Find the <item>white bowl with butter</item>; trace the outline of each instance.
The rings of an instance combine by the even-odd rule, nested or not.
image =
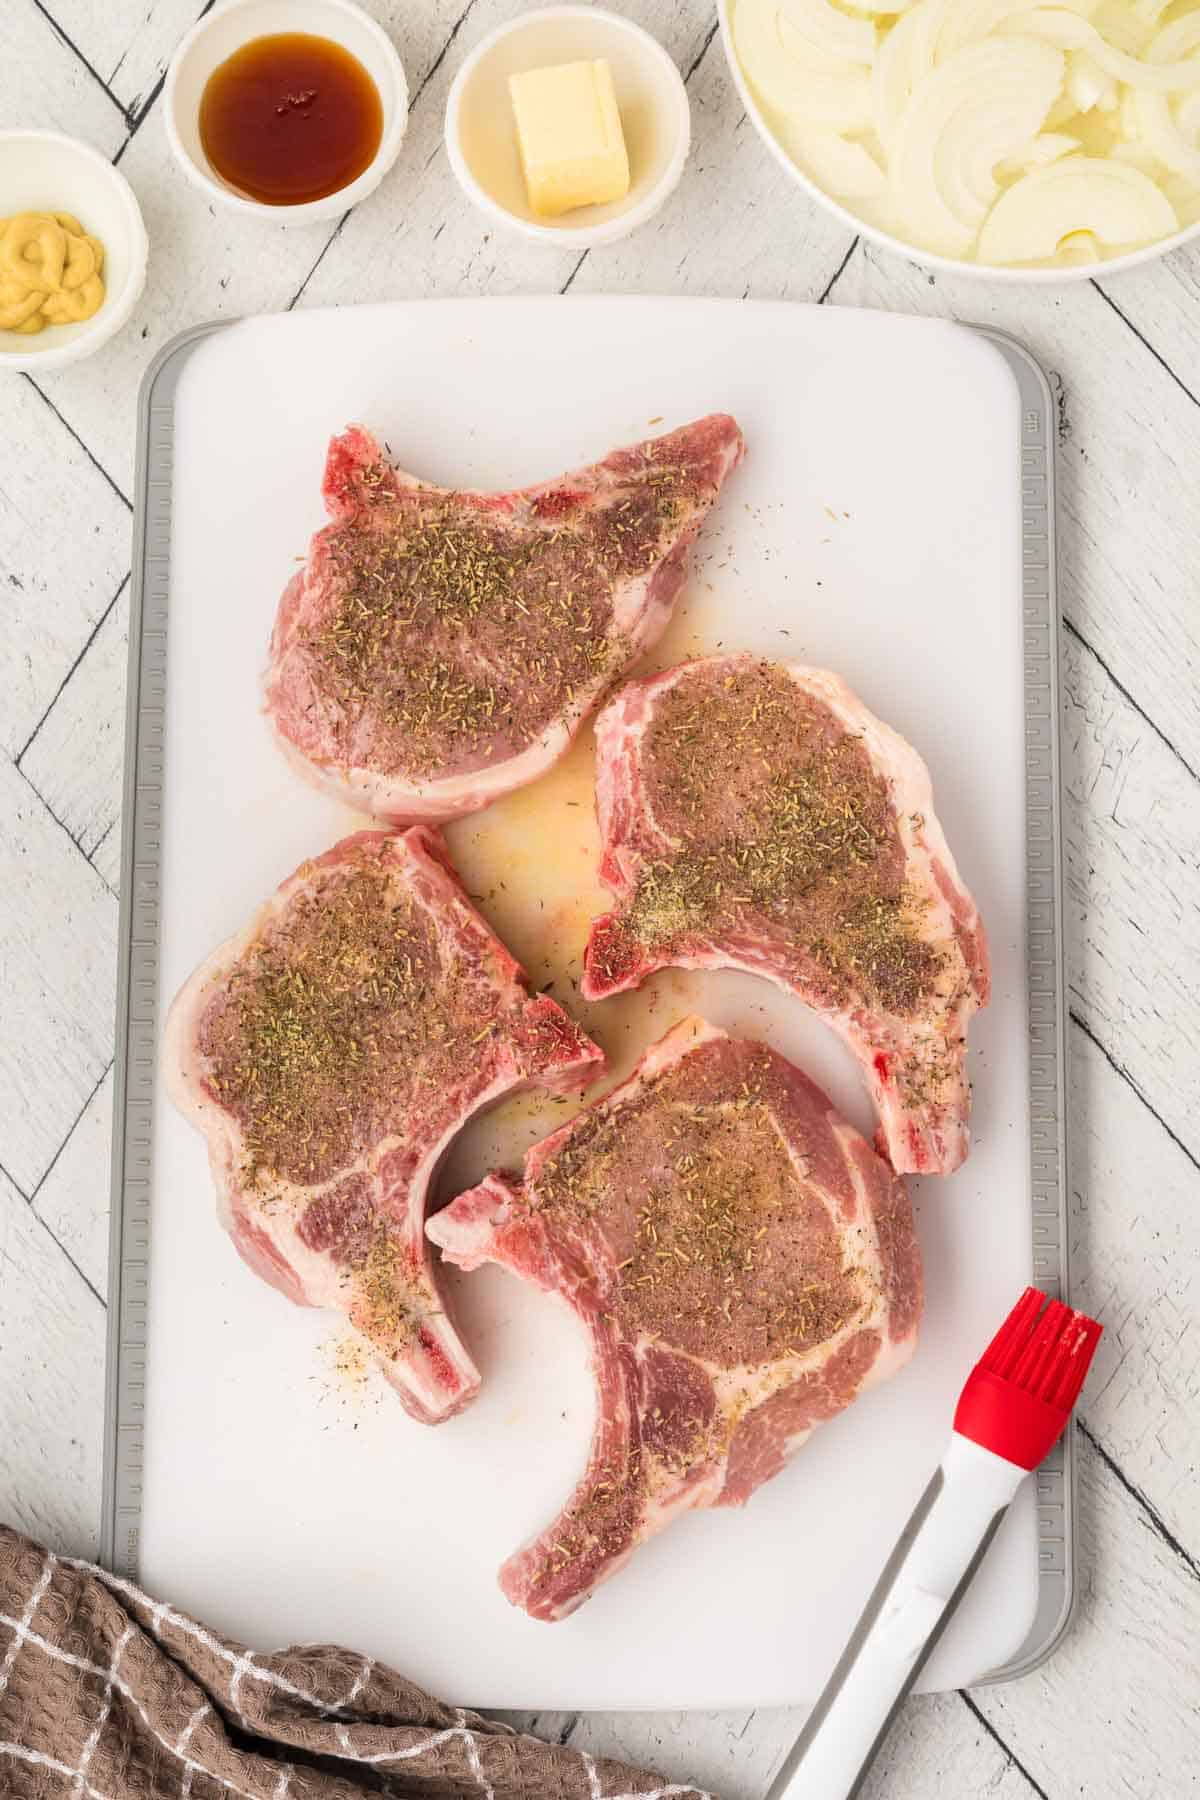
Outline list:
[[[642,28],[619,15],[589,6],[563,5],[525,13],[488,35],[468,56],[457,73],[447,100],[445,138],[450,164],[465,193],[488,219],[526,238],[562,248],[590,249],[622,239],[657,213],[679,182],[690,145],[690,111],[682,77],[666,50]],[[629,166],[629,188],[622,196],[548,215],[534,211],[523,162],[510,79],[574,64],[604,62],[610,70]],[[561,105],[571,103],[569,88],[556,97],[554,82],[538,83],[525,96],[526,144],[539,159],[551,160]],[[581,159],[603,184],[612,148],[607,133],[600,131]],[[554,186],[554,170],[544,175],[543,192]]]

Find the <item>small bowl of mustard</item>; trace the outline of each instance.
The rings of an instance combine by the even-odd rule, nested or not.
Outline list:
[[[181,41],[169,66],[163,97],[165,127],[174,158],[188,179],[209,198],[242,213],[287,225],[337,217],[371,193],[396,161],[407,124],[408,90],[401,58],[386,31],[353,0],[230,0],[204,16]]]
[[[528,239],[560,248],[590,249],[620,240],[656,214],[679,184],[690,145],[690,110],[683,78],[669,54],[648,32],[624,16],[590,5],[558,5],[520,14],[491,33],[465,58],[450,88],[445,119],[445,144],[450,164],[464,192],[488,219]]]
[[[0,130],[0,370],[47,372],[84,359],[113,337],[129,319],[145,284],[148,244],[140,209],[130,184],[105,156],[84,142],[51,130]]]

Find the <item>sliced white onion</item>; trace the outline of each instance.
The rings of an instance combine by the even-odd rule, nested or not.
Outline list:
[[[1200,89],[1182,97],[1174,104],[1174,114],[1176,125],[1186,141],[1193,144],[1200,144]]]
[[[1152,108],[1145,111],[1131,107],[1138,127],[1166,167],[1188,180],[1196,181],[1192,153],[1200,142],[1200,87],[1175,99],[1172,114],[1164,109]],[[1146,50],[1147,60],[1156,63],[1186,57],[1196,60],[1200,44],[1200,12],[1191,12],[1172,22],[1156,35]],[[1170,142],[1175,152],[1174,161],[1165,155],[1162,146]],[[1131,95],[1131,103],[1140,96]]]
[[[1191,57],[1200,46],[1200,12],[1192,12],[1181,17],[1162,29],[1149,44],[1146,51],[1146,60],[1153,63],[1172,63],[1178,59]]]
[[[1090,14],[1091,21],[1102,37],[1116,49],[1136,57],[1143,56],[1154,31],[1154,22],[1144,18],[1129,4],[1129,0],[1102,0],[1102,4]]]
[[[858,141],[789,118],[781,124],[780,137],[796,164],[821,188],[837,196],[850,199],[876,198],[886,190],[886,179],[882,168],[864,145]]]
[[[1035,262],[1054,257],[1063,241],[1077,232],[1090,232],[1106,250],[1141,245],[1169,235],[1177,229],[1176,214],[1161,190],[1139,170],[1108,159],[1073,157],[1026,175],[1000,195],[979,235],[977,250],[979,261],[999,265]]]
[[[937,32],[933,51],[934,61],[942,61],[968,44],[990,36],[1001,28],[1007,18],[1021,9],[1021,0],[958,0],[957,4],[947,11]]]
[[[921,0],[884,36],[877,52],[873,80],[876,129],[883,143],[888,145],[908,97],[935,66],[971,43],[983,40],[1014,16],[1029,11],[1028,0]],[[1087,19],[1101,0],[1060,0],[1060,9]],[[1069,105],[1061,117],[1067,118],[1077,109]]]
[[[1164,190],[1175,211],[1181,226],[1188,226],[1200,220],[1200,189],[1179,177],[1168,175],[1163,182]]]
[[[1069,234],[1057,247],[1056,259],[1069,264],[1083,265],[1097,263],[1100,259],[1100,248],[1094,236],[1085,230]]]
[[[1081,148],[1080,140],[1074,136],[1053,132],[1044,132],[1033,138],[1022,151],[998,164],[995,173],[1002,179],[1009,179],[1033,169],[1047,166],[1065,156],[1079,152]]]
[[[779,29],[779,15],[776,0],[736,0],[733,22],[734,45],[748,80],[768,106],[785,116],[798,116],[815,125],[844,133],[869,129],[872,123],[870,76],[865,69],[846,62],[839,70],[815,69],[796,60],[785,47]]]
[[[778,0],[780,16],[780,35],[784,48],[801,60],[815,49],[826,57],[869,67],[874,60],[876,48],[876,27],[871,20],[850,17],[825,0]]]
[[[1049,110],[1043,123],[1046,130],[1055,131],[1061,127],[1074,124],[1078,116],[1077,111],[1069,97],[1064,93]]]
[[[923,40],[922,22],[923,6],[919,5],[901,17],[879,46],[871,76],[872,106],[875,131],[885,148],[889,146],[917,79],[916,57]]]
[[[730,0],[737,55],[784,149],[816,185],[918,246],[953,256],[1045,266],[1098,260],[1110,251],[1156,241],[1200,214],[1200,0]]]
[[[1164,93],[1200,86],[1200,63],[1189,60],[1151,63],[1125,54],[1111,46],[1090,22],[1061,7],[1037,7],[1031,11],[1015,15],[1008,21],[1007,30],[1029,35],[1067,50],[1084,50],[1108,74],[1135,87]]]
[[[972,11],[991,0],[920,0],[885,37],[876,54],[873,85],[874,129],[885,146],[891,141],[910,98],[928,76],[934,74],[939,38],[960,6]]]
[[[1123,89],[1116,119],[1117,128],[1124,137],[1131,140],[1136,139],[1139,129],[1136,110],[1134,90],[1125,85]]]
[[[1119,103],[1118,87],[1114,78],[1099,67],[1086,51],[1070,52],[1067,62],[1066,94],[1078,112],[1085,113],[1097,108],[1106,111],[1115,110]]]
[[[935,29],[931,57],[938,63],[967,45],[1005,29],[1009,19],[1029,9],[1029,0],[949,0]],[[1089,19],[1101,0],[1056,0],[1056,4],[1064,10]]]
[[[779,4],[779,0],[775,0],[777,15],[775,28],[785,56],[810,79],[818,74],[830,74],[836,77],[852,72],[865,74],[869,72],[869,65],[860,63],[840,55],[834,55],[811,41],[803,38],[788,21]]]
[[[1200,150],[1187,139],[1173,116],[1166,95],[1138,91],[1132,96],[1140,141],[1164,167],[1196,185],[1200,185]]]
[[[916,243],[947,254],[961,256],[967,254],[997,193],[996,165],[1017,153],[1035,136],[1064,79],[1064,59],[1057,51],[1021,38],[993,37],[962,50],[935,69],[913,93],[890,147],[890,172],[893,200],[903,212]]]
[[[1126,140],[1115,144],[1109,154],[1115,159],[1140,171],[1160,185],[1164,167],[1143,142]]]

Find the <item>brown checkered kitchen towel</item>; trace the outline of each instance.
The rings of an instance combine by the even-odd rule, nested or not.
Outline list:
[[[512,1732],[508,1727],[441,1704],[389,1668],[345,1649],[316,1644],[260,1654],[224,1639],[130,1584],[89,1564],[55,1556],[0,1525],[0,1795],[6,1800],[232,1800],[356,1800],[367,1795],[462,1797],[469,1800],[663,1800],[711,1800],[697,1789],[663,1784],[650,1775]]]

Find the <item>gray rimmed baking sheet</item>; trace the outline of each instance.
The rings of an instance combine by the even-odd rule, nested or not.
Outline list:
[[[148,1347],[156,1048],[166,994],[160,993],[168,648],[175,485],[176,394],[193,358],[222,328],[211,325],[186,334],[168,347],[148,374],[141,393],[125,798],[115,1114],[107,1451],[104,1486],[103,1558],[123,1574],[137,1571],[145,1501],[147,1383],[156,1349]],[[1053,402],[1044,377],[1023,348],[995,334],[981,333],[1015,384],[1011,457],[1019,460],[1019,509],[1023,740],[1025,1019],[1028,1035],[1028,1179],[1034,1279],[1055,1292],[1066,1286],[1065,1115],[1058,746],[1057,605],[1054,576],[1053,489]],[[1073,1465],[1069,1437],[1037,1479],[1035,1614],[1025,1642],[990,1677],[998,1680],[1024,1671],[1050,1651],[1070,1615],[1074,1553]],[[725,302],[560,302],[593,322],[606,304],[625,320],[612,328],[618,342],[637,328],[629,309],[640,306],[656,332],[666,328],[656,309],[723,310]],[[555,302],[424,303],[460,308],[449,332],[459,332],[466,357],[496,309],[553,307]],[[758,308],[758,325],[787,333],[782,315],[810,309]],[[922,428],[907,411],[904,436],[937,428],[940,416],[932,403]],[[402,338],[421,308],[390,308]],[[928,495],[929,531],[938,530],[938,495]],[[519,1700],[474,1694],[482,1704],[519,1704]],[[295,530],[298,549],[306,536],[302,519]],[[196,1604],[204,1593],[172,1596]],[[678,349],[682,326],[670,333]]]

